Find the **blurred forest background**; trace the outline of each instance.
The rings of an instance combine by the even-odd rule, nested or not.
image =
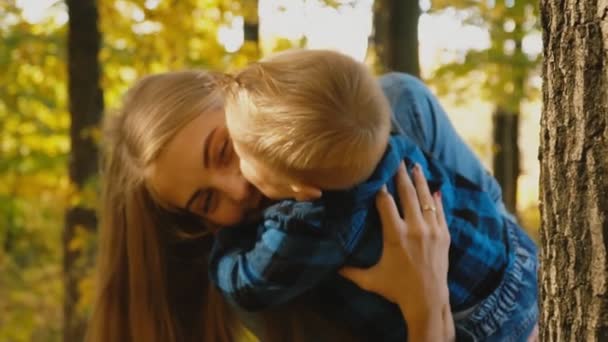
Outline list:
[[[78,29],[78,25],[91,26],[90,13],[79,14],[79,1],[43,0],[1,0],[0,5],[0,341],[71,341],[78,337],[92,301],[92,267],[96,244],[95,209],[98,204],[97,150],[101,112],[115,107],[126,89],[139,77],[149,73],[188,68],[233,70],[270,53],[292,47],[329,48],[344,52],[371,65],[379,73],[394,69],[418,75],[436,91],[457,128],[503,185],[506,205],[517,214],[525,227],[536,237],[539,224],[538,204],[538,153],[540,106],[540,54],[542,50],[537,3],[530,0],[244,0],[97,0],[96,5],[100,43],[97,113],[81,113],[76,102],[70,111],[69,91],[78,92],[77,81],[68,86],[68,79],[96,77],[98,71],[74,59],[69,67],[68,51],[95,50],[96,33]],[[68,25],[75,36],[68,48]]]

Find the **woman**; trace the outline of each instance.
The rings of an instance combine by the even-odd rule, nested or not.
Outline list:
[[[230,341],[235,339],[242,330],[233,312],[206,279],[206,259],[212,238],[208,234],[219,228],[254,220],[267,203],[257,190],[241,177],[225,126],[221,90],[227,78],[219,73],[199,72],[194,78],[187,74],[156,84],[164,75],[153,75],[130,91],[120,114],[112,118],[109,127],[108,152],[105,165],[99,267],[98,297],[90,325],[89,336],[91,341],[181,341],[185,340]],[[486,174],[479,162],[455,133],[435,100],[422,85],[406,77],[390,75],[382,80],[389,100],[394,103],[398,120],[404,131],[424,148],[480,185],[500,202],[500,191],[493,179]],[[313,305],[308,301],[299,306],[300,310],[286,310],[262,314],[270,327],[264,340],[285,340],[287,335],[297,336],[298,317]],[[168,89],[179,96],[168,96]],[[202,232],[199,217],[206,228]],[[285,312],[295,313],[287,318]]]

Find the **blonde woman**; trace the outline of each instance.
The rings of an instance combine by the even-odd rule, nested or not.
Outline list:
[[[104,174],[102,220],[99,262],[98,294],[88,333],[89,341],[235,341],[242,330],[233,310],[208,282],[206,270],[207,258],[214,232],[225,227],[254,221],[269,201],[241,177],[225,125],[222,92],[226,77],[217,73],[193,71],[150,76],[140,82],[127,94],[121,112],[109,119]],[[458,153],[458,160],[464,162],[467,175],[500,199],[500,191],[478,161],[453,131],[443,112],[434,108],[436,101],[422,86],[406,77],[391,75],[382,80],[388,84],[387,96],[391,102],[397,98],[397,119],[406,133],[439,158],[451,165],[460,166],[452,158]],[[296,340],[312,330],[299,317],[306,315],[315,317],[316,305],[323,305],[313,293],[310,298],[290,303],[287,307],[258,315],[266,325],[259,330],[264,341]],[[352,339],[339,323],[312,319],[312,324],[325,329],[328,340]],[[413,95],[423,97],[415,102],[407,98]],[[447,137],[451,140],[449,144],[440,140]]]

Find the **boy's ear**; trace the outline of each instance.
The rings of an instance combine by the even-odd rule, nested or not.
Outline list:
[[[290,184],[291,189],[294,194],[294,198],[298,201],[309,201],[317,199],[321,197],[322,193],[321,189],[312,186],[301,184]]]

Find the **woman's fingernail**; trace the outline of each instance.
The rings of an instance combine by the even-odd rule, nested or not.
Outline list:
[[[387,186],[385,185],[383,185],[380,190],[380,191],[385,192],[387,192]]]
[[[413,166],[414,171],[419,172],[421,171],[421,168],[419,164],[417,163],[415,163],[414,168]]]

